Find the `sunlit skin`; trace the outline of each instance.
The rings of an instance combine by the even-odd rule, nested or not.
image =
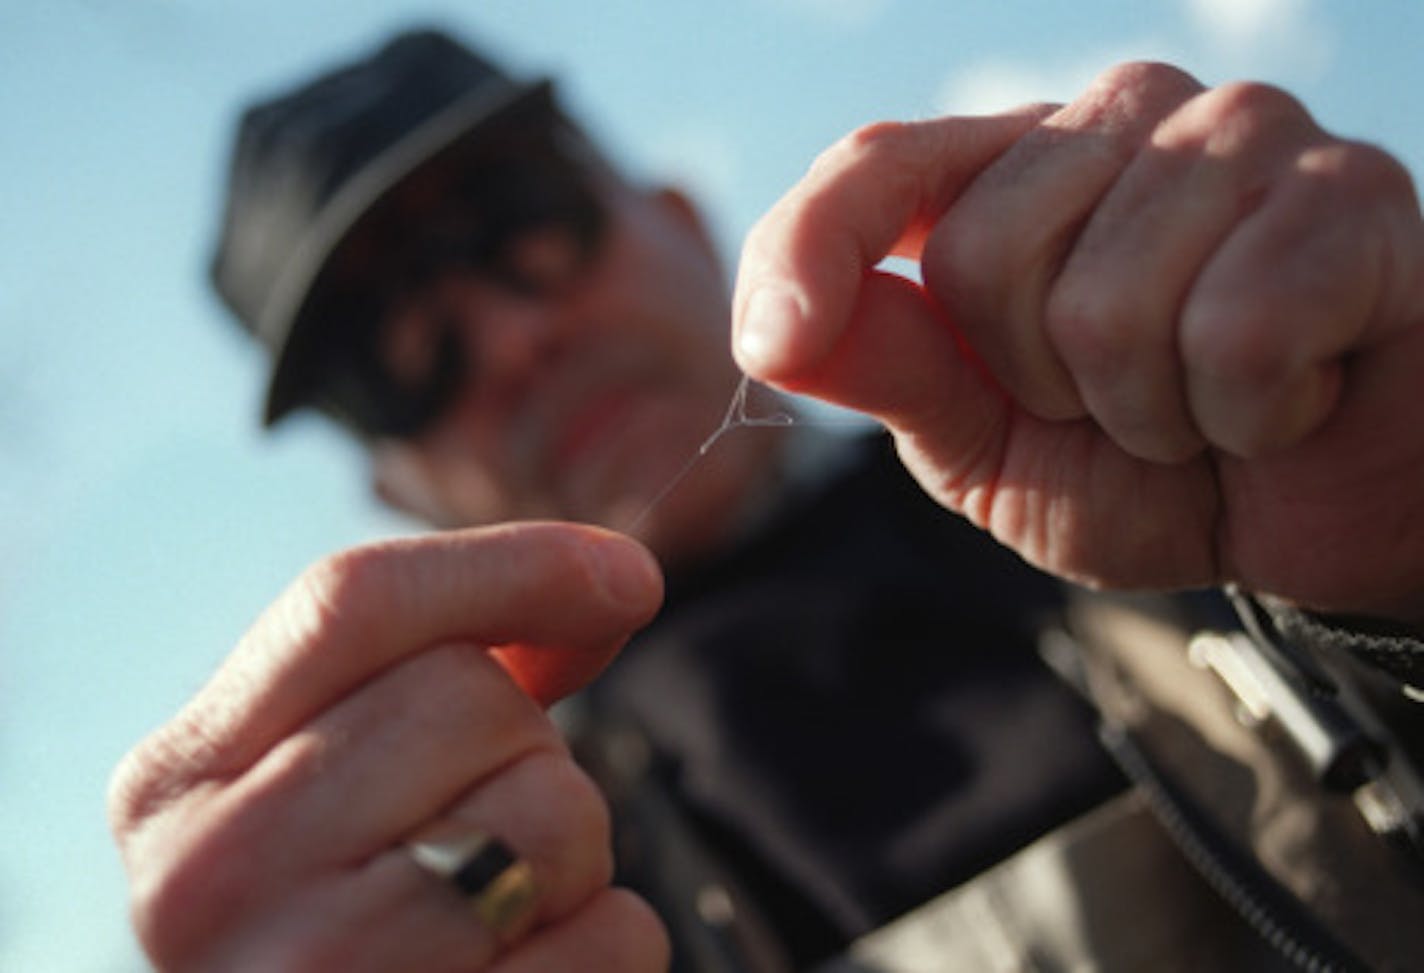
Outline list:
[[[740,376],[728,348],[730,309],[727,281],[698,216],[684,197],[672,191],[649,192],[610,182],[603,189],[610,222],[590,261],[581,263],[571,236],[555,229],[521,239],[514,257],[523,274],[548,283],[538,294],[521,294],[473,274],[451,271],[402,306],[389,322],[385,345],[393,370],[422,368],[434,321],[442,312],[454,321],[473,375],[438,421],[413,439],[378,443],[372,452],[376,487],[387,501],[444,527],[533,518],[558,518],[629,530],[668,560],[680,560],[720,541],[773,464],[769,455],[781,437],[755,434],[725,437],[717,445],[715,461],[701,463],[650,511],[650,506],[718,428]]]
[[[1382,151],[1326,133],[1288,94],[1259,84],[1210,88],[1166,65],[1129,64],[1107,72],[1078,101],[992,116],[866,127],[831,148],[749,234],[737,287],[738,355],[753,378],[873,413],[894,431],[901,455],[927,491],[1048,571],[1098,586],[1164,588],[1238,583],[1314,608],[1424,623],[1424,415],[1419,408],[1418,377],[1424,366],[1424,223],[1406,170]],[[917,289],[873,272],[874,263],[893,250],[920,260],[926,287]]]

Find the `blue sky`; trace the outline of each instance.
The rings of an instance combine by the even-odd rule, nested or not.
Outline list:
[[[1329,128],[1390,147],[1417,175],[1424,171],[1424,127],[1416,103],[1424,84],[1424,5],[1408,0],[1351,4],[1321,0],[979,0],[667,0],[663,3],[514,0],[421,5],[363,0],[201,3],[184,0],[0,0],[0,553],[0,970],[125,971],[145,968],[127,930],[122,877],[102,820],[102,797],[108,770],[133,741],[172,712],[222,657],[261,607],[311,559],[366,538],[412,529],[368,500],[359,455],[317,421],[298,421],[268,437],[256,430],[263,361],[220,314],[203,281],[232,119],[245,99],[373,43],[403,23],[441,23],[498,54],[518,73],[550,73],[615,156],[642,176],[678,180],[702,200],[731,264],[742,233],[826,144],[858,123],[1069,97],[1100,69],[1127,58],[1169,59],[1211,82],[1249,76],[1279,82],[1300,95]]]

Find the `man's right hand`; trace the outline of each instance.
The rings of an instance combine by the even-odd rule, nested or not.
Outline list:
[[[211,681],[174,719],[136,747],[115,772],[109,811],[131,880],[135,928],[159,969],[498,970],[513,973],[566,969],[625,973],[666,969],[668,948],[661,924],[642,901],[609,885],[612,871],[607,812],[600,795],[574,763],[542,707],[593,677],[659,606],[662,579],[650,554],[628,540],[593,528],[548,524],[525,524],[376,544],[334,556],[311,568],[266,612]],[[480,922],[451,884],[416,865],[403,842],[434,822],[480,831],[498,839],[532,869],[538,898],[525,933],[508,945]]]
[[[1047,571],[1094,585],[1161,589],[1234,583],[1312,608],[1424,623],[1424,422],[1418,387],[1424,364],[1424,223],[1408,172],[1384,151],[1329,134],[1288,94],[1261,84],[1209,88],[1165,64],[1126,64],[1107,72],[1075,101],[1000,114],[864,127],[830,149],[749,234],[738,275],[736,353],[752,378],[873,414],[891,428],[906,464],[929,493]],[[919,261],[924,287],[873,269],[892,251]]]

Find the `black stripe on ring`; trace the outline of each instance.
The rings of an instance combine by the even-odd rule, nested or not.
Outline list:
[[[473,898],[483,893],[494,880],[516,862],[516,858],[507,846],[499,840],[491,839],[484,844],[482,848],[470,856],[449,878],[463,895]]]

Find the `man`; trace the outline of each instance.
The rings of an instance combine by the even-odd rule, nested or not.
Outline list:
[[[685,198],[625,185],[553,105],[546,87],[519,85],[440,35],[418,34],[255,110],[244,119],[216,278],[230,305],[275,354],[268,419],[305,404],[326,410],[368,441],[381,494],[443,526],[550,515],[636,531],[670,572],[662,613],[582,700],[591,734],[573,733],[614,802],[627,877],[659,906],[688,969],[804,968],[1064,824],[1122,788],[1077,704],[1032,653],[1035,619],[1058,602],[1053,586],[911,489],[878,445],[806,450],[758,432],[726,437],[685,483],[658,499],[724,413],[737,375],[721,348],[729,306],[711,250]],[[516,690],[547,704],[591,679],[657,603],[657,577],[635,551],[591,529],[531,524],[442,535],[347,553],[317,567],[278,604],[184,715],[137,750],[115,780],[114,817],[135,877],[140,935],[161,966],[271,962],[316,967],[659,969],[667,947],[636,900],[607,889],[606,820],[550,724]],[[1108,136],[1131,148],[1209,95],[1166,68],[1127,68],[1051,120],[1047,109],[862,132],[825,158],[755,234],[740,273],[738,350],[751,373],[880,415],[931,495],[981,521],[1027,556],[1067,576],[1156,587],[1240,581],[1314,605],[1412,618],[1409,544],[1352,599],[1317,571],[1309,588],[1280,583],[1249,560],[1208,558],[1198,529],[1218,508],[1207,460],[1186,467],[1204,420],[1172,408],[1173,368],[1152,357],[1175,328],[1175,303],[1146,319],[1160,326],[1119,369],[1099,361],[1122,343],[1094,338],[1090,286],[1127,258],[1061,275],[1047,344],[1038,310],[1055,275],[1029,258],[1114,252],[1110,185],[1132,185],[1090,145]],[[1323,408],[1267,401],[1229,444],[1246,454],[1306,435]],[[1363,298],[1385,339],[1418,351],[1418,288]],[[1061,218],[1031,229],[1000,219],[1016,165],[1041,179],[1018,213],[1047,200]],[[1223,236],[1211,221],[1160,256],[1178,285]],[[897,239],[925,261],[928,292],[869,270]],[[1418,237],[1418,212],[1397,184],[1376,209],[1406,245]],[[1405,428],[1378,449],[1418,485],[1417,436]],[[461,924],[458,899],[421,884],[422,868],[450,878],[474,903],[479,919]],[[1246,197],[1270,214],[1276,165],[1246,183]],[[1383,249],[1395,282],[1417,280],[1417,253]],[[1419,492],[1384,497],[1380,512],[1408,526]],[[1316,363],[1360,342],[1324,326]],[[944,324],[945,311],[983,356],[972,368]],[[1060,161],[1049,121],[1087,138]],[[1162,165],[1140,178],[1143,193],[1184,174]],[[1106,210],[1103,244],[1094,235],[1069,232]],[[1201,411],[1217,404],[1210,383],[1189,399]],[[1279,156],[1303,141],[1292,118]],[[1340,145],[1311,131],[1311,147]]]

